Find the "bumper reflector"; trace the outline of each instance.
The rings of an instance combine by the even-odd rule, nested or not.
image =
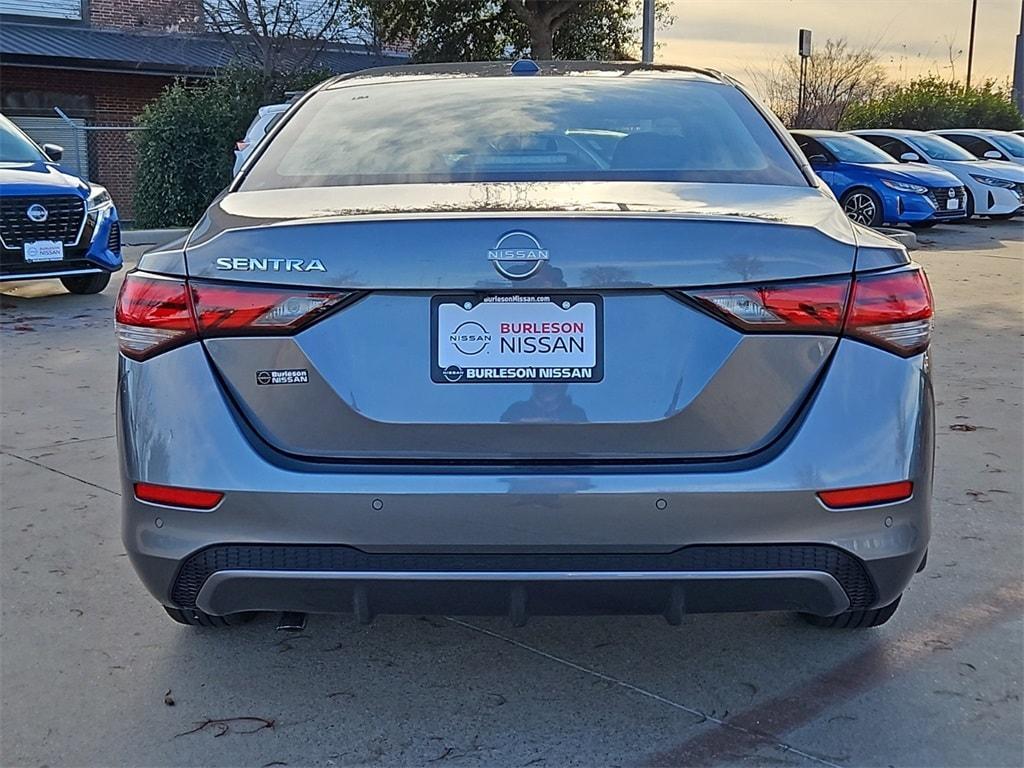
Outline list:
[[[134,490],[136,498],[142,501],[158,504],[192,509],[209,510],[216,506],[223,497],[223,493],[215,491],[191,489],[145,483],[135,483]]]
[[[905,500],[913,494],[913,484],[910,480],[892,483],[826,491],[820,491],[817,495],[826,506],[837,509],[869,506]]]

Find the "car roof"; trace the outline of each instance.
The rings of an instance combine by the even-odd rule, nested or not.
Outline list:
[[[268,114],[274,114],[285,111],[292,105],[289,103],[283,103],[277,104],[265,105],[258,108],[258,116],[264,116]]]
[[[715,69],[661,64],[645,64],[637,62],[553,61],[535,61],[539,71],[535,73],[515,73],[511,68],[518,62],[506,61],[424,64],[410,64],[366,69],[338,76],[319,86],[326,90],[354,85],[375,84],[390,82],[450,79],[472,77],[519,77],[582,76],[607,77],[611,75],[626,76],[638,72],[648,76],[734,85],[738,85],[737,81]]]
[[[839,131],[816,129],[794,129],[789,132],[795,135],[803,135],[811,137],[826,136],[840,136],[847,135],[846,133]]]
[[[865,135],[879,135],[902,136],[912,137],[927,134],[927,131],[907,129],[855,129],[849,133]]]
[[[973,128],[945,128],[941,129],[936,129],[929,132],[941,134],[946,133],[980,134],[982,135],[1001,134],[1009,133],[1011,132],[995,129]]]

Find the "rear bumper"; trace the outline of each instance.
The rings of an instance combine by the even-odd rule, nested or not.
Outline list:
[[[489,467],[485,468],[363,467],[287,462],[254,439],[234,413],[196,343],[140,363],[121,360],[118,400],[123,483],[123,541],[147,589],[164,604],[222,614],[248,610],[354,611],[363,617],[376,612],[523,613],[667,613],[732,610],[799,610],[824,615],[888,604],[905,589],[928,547],[933,444],[932,397],[925,355],[905,360],[859,343],[843,340],[814,399],[777,444],[748,460],[687,465],[614,468]],[[824,508],[815,491],[907,480],[914,481],[914,496],[898,503],[840,511]],[[137,481],[224,491],[224,500],[211,512],[196,512],[137,501],[131,487]]]
[[[874,579],[860,560],[837,548],[822,546],[691,546],[666,554],[413,555],[371,554],[347,547],[323,546],[224,545],[201,550],[185,560],[175,576],[170,596],[175,606],[221,615],[250,610],[322,612],[352,612],[365,621],[374,614],[438,612],[474,615],[509,615],[514,622],[536,614],[569,614],[660,613],[670,618],[699,612],[789,610],[830,616],[851,608],[863,608],[877,603]],[[905,564],[913,570],[920,560]]]

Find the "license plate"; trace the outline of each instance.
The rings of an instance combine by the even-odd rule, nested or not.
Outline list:
[[[492,295],[466,294],[433,297],[431,307],[431,379],[438,384],[474,383],[596,383],[603,379],[603,302],[599,295]]]
[[[28,263],[59,261],[63,259],[63,243],[60,241],[35,241],[24,243],[24,260]]]
[[[947,202],[947,210],[958,210],[960,206],[959,205],[959,199],[949,199]]]

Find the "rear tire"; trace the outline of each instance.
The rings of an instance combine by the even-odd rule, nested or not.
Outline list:
[[[96,274],[61,277],[60,280],[66,289],[73,294],[95,294],[104,290],[109,283],[111,275],[106,272]]]
[[[881,200],[874,192],[869,189],[862,187],[849,190],[840,201],[845,214],[853,221],[864,226],[877,227],[883,223],[883,209]]]
[[[181,609],[165,606],[165,610],[170,618],[182,625],[219,628],[243,625],[252,620],[256,614],[251,612],[245,613],[232,614],[225,616],[215,616],[207,614],[197,609]]]
[[[965,211],[966,215],[966,220],[969,220],[973,218],[975,214],[975,204],[973,195],[969,189],[965,189],[966,195]]]
[[[871,628],[883,625],[892,617],[899,605],[902,595],[891,603],[876,609],[848,611],[835,616],[825,617],[808,614],[802,614],[803,618],[809,623],[815,626],[828,628],[845,629]]]

